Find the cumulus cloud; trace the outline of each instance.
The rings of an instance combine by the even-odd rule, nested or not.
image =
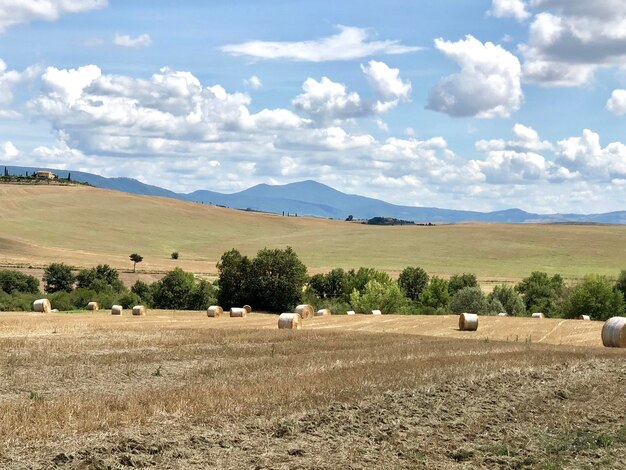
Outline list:
[[[254,75],[246,79],[245,78],[243,82],[245,86],[255,90],[259,89],[262,87],[262,83],[260,79],[255,75]]]
[[[557,142],[557,161],[570,170],[579,172],[589,180],[609,181],[613,179],[626,179],[626,145],[620,142],[609,143],[606,147],[602,147],[599,134],[586,128],[580,137],[571,137]]]
[[[18,150],[15,146],[11,141],[4,141],[0,146],[0,161],[5,162],[10,162],[18,156],[20,152]]]
[[[520,108],[523,98],[521,86],[521,68],[518,58],[503,48],[490,42],[483,43],[472,36],[468,36],[463,40],[453,42],[435,39],[436,48],[460,67],[460,72],[444,78],[430,90],[427,108],[447,114],[454,117],[465,117],[492,118],[507,117]]]
[[[0,4],[0,33],[4,33],[9,27],[22,23],[33,21],[54,21],[64,14],[69,13],[78,13],[106,7],[109,1],[105,0],[3,0]]]
[[[616,116],[621,116],[626,114],[626,90],[622,89],[617,89],[612,92],[611,98],[607,102],[606,108]]]
[[[401,100],[408,100],[411,92],[411,83],[408,81],[403,81],[399,75],[400,71],[396,68],[391,68],[383,62],[372,60],[365,66],[361,64],[361,69],[366,76],[369,82],[374,89],[378,97],[385,102]]]
[[[419,47],[402,45],[398,40],[373,40],[371,32],[366,29],[355,27],[338,26],[339,33],[328,37],[305,41],[288,42],[260,41],[252,41],[239,44],[234,44],[222,46],[221,50],[231,55],[251,57],[257,59],[275,59],[301,61],[318,62],[356,59],[376,55],[393,55],[410,53],[423,49]]]
[[[113,41],[115,45],[122,47],[134,48],[143,47],[148,47],[152,45],[152,41],[149,35],[144,33],[136,37],[124,34],[116,33]]]
[[[499,18],[513,18],[519,21],[522,21],[530,17],[530,13],[528,12],[526,3],[522,0],[493,0],[491,10],[488,12],[493,16]]]
[[[592,2],[585,0],[531,0],[530,4],[535,16],[530,26],[528,42],[520,46],[520,50],[524,57],[524,76],[526,80],[549,86],[579,86],[590,82],[598,67],[619,65],[624,63],[626,55],[626,2],[619,0],[599,0]]]

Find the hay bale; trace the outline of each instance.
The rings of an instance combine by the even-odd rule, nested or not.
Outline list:
[[[348,310],[350,311],[347,311],[347,315],[356,315],[355,311],[352,310]]]
[[[318,310],[315,314],[316,317],[323,316],[328,316],[332,315],[332,312],[328,309],[320,309],[322,310]]]
[[[51,313],[57,313],[60,311],[57,309],[53,309],[52,308]]]
[[[381,310],[372,310],[371,313],[373,315],[382,315],[382,314]]]
[[[296,313],[283,313],[279,316],[278,323],[278,329],[302,329],[302,318],[300,314]]]
[[[223,310],[222,307],[218,306],[210,306],[207,310],[207,316],[210,317],[219,317],[223,314]]]
[[[626,317],[612,317],[604,323],[601,334],[604,347],[626,348]]]
[[[93,311],[97,311],[99,310],[99,306],[97,302],[89,302],[87,305],[87,310]]]
[[[507,317],[508,315],[508,313],[504,312],[498,313],[498,316],[501,317]]]
[[[532,318],[538,318],[542,319],[546,317],[545,316],[544,313],[540,312],[536,312],[532,314]]]
[[[243,308],[245,309],[248,314],[252,312],[252,309],[250,305],[244,305]]]
[[[478,328],[478,315],[470,313],[461,313],[459,317],[459,330],[464,331],[476,331]]]
[[[132,315],[137,316],[145,316],[146,314],[146,310],[144,306],[140,305],[137,305],[133,307],[132,311]]]
[[[230,317],[233,318],[242,318],[247,317],[247,311],[243,308],[231,308],[230,311]]]
[[[591,319],[589,315],[580,315],[579,318],[579,320],[588,321],[592,320]]]
[[[43,313],[50,313],[52,309],[51,308],[51,304],[49,300],[47,299],[38,299],[33,302],[33,311]]]
[[[122,315],[123,309],[124,308],[120,305],[113,305],[112,307],[111,314],[114,315]]]
[[[303,305],[298,305],[295,310],[295,313],[298,313],[302,318],[303,319],[309,319],[313,317],[314,315],[314,310],[312,306],[307,304],[301,304]]]

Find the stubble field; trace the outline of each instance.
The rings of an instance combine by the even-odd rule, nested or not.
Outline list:
[[[0,315],[0,467],[5,468],[444,468],[620,468],[626,448],[626,352],[600,347],[601,323],[517,318],[481,318],[478,333],[456,331],[456,317],[344,316],[306,320],[300,331],[276,330],[276,315],[254,314],[247,319],[207,318],[204,312],[150,311],[147,317],[112,317],[108,312],[48,315],[13,313]]]

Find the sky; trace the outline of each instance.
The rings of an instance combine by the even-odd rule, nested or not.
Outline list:
[[[203,189],[232,193],[260,183],[281,184],[312,179],[345,192],[379,198],[396,204],[484,211],[517,208],[535,212],[604,212],[626,209],[626,8],[624,0],[439,0],[435,1],[377,0],[187,0],[0,0],[0,165],[48,167],[130,177],[179,192]]]

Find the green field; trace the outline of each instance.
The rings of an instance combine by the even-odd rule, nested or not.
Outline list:
[[[138,251],[146,260],[137,269],[144,271],[162,271],[178,266],[199,273],[216,273],[215,264],[224,251],[235,248],[250,256],[263,247],[293,247],[311,272],[325,271],[335,267],[349,268],[369,265],[395,274],[408,265],[423,266],[429,273],[445,275],[461,272],[475,272],[482,281],[517,280],[536,270],[562,274],[568,278],[578,278],[591,272],[616,276],[626,265],[626,226],[472,224],[442,225],[434,227],[384,227],[302,217],[287,217],[226,209],[156,197],[140,196],[85,187],[32,186],[0,185],[0,264],[4,266],[41,266],[52,261],[62,261],[77,266],[89,266],[105,262],[123,270],[132,267],[127,255]],[[182,257],[176,261],[169,259],[172,251],[179,251]]]

